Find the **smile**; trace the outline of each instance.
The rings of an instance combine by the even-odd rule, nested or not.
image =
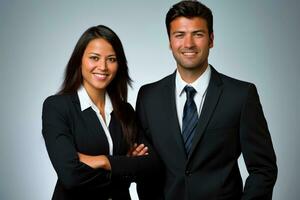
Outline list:
[[[182,54],[186,56],[192,56],[198,54],[195,52],[183,52]]]
[[[108,76],[108,74],[107,74],[93,73],[93,75],[97,78],[95,79],[102,80],[103,80],[107,78]]]
[[[186,52],[182,52],[182,55],[186,57],[195,57],[196,56],[198,52],[193,51],[190,51]]]

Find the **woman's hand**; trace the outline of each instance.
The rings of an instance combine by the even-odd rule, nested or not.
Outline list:
[[[111,166],[109,161],[107,157],[104,155],[92,156],[84,154],[78,152],[79,160],[92,168],[96,169],[101,168],[107,170],[111,170]]]
[[[127,156],[139,156],[148,155],[148,147],[143,144],[137,145],[136,142],[132,148],[131,148],[127,154]]]
[[[101,168],[107,170],[111,170],[111,166],[109,161],[107,157],[104,155],[92,156],[81,153],[78,152],[78,154],[79,160],[92,168],[96,169]],[[141,156],[148,155],[148,147],[143,144],[137,145],[136,142],[132,148],[131,148],[127,154],[127,156]]]

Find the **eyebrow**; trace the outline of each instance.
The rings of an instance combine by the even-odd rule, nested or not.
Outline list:
[[[87,54],[91,55],[92,53],[92,55],[101,56],[100,54],[94,52],[90,52]],[[115,54],[111,54],[106,57],[113,57],[111,56],[116,57],[116,55]]]
[[[199,30],[192,31],[192,33],[201,32],[205,33],[207,31],[203,29],[199,29]]]
[[[100,54],[92,52],[87,53],[90,54],[91,54],[95,55],[100,56]]]
[[[185,33],[185,31],[175,31],[171,34],[173,35],[174,34],[182,33]]]
[[[195,33],[199,32],[206,33],[205,29],[197,29],[199,30],[195,30],[190,33]],[[177,34],[187,33],[185,32],[187,31],[183,31],[179,30],[178,31],[174,31],[172,34],[172,35]]]

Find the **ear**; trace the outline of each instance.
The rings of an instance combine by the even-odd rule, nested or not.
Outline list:
[[[209,44],[209,48],[212,48],[214,45],[214,33],[213,32],[210,34],[209,41],[210,39]]]
[[[169,40],[169,49],[172,50],[171,41],[170,37]]]

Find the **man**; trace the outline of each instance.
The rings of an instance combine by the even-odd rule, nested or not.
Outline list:
[[[143,86],[139,91],[136,108],[140,123],[151,143],[158,153],[165,167],[165,175],[153,185],[163,183],[163,198],[169,200],[241,200],[265,200],[272,199],[272,192],[277,176],[276,158],[267,125],[259,99],[255,85],[228,77],[216,71],[208,62],[209,50],[214,46],[213,19],[211,10],[204,5],[197,1],[181,1],[173,6],[166,15],[166,25],[169,37],[170,47],[177,64],[177,70],[172,74],[154,83]],[[238,159],[242,152],[249,175],[243,189],[243,184],[238,165]],[[154,189],[149,186],[142,189],[147,189],[154,194]]]

